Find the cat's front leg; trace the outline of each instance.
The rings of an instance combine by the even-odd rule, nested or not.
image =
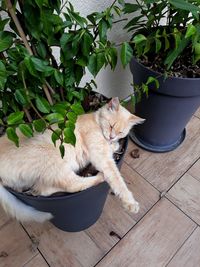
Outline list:
[[[137,213],[139,210],[139,204],[134,198],[132,193],[127,187],[113,159],[107,159],[104,155],[104,159],[102,156],[100,161],[97,157],[92,160],[93,165],[104,174],[104,178],[109,184],[114,193],[120,198],[124,207],[130,212]]]

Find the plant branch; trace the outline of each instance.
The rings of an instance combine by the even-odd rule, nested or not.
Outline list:
[[[124,19],[120,19],[120,20],[113,21],[113,24],[124,21],[127,21],[129,19],[125,18]]]
[[[24,111],[29,122],[32,122],[32,118],[27,108],[23,108]]]
[[[21,38],[23,41],[26,48],[30,54],[30,55],[34,55],[33,54],[32,50],[27,40],[24,32],[16,15],[11,2],[10,0],[5,0],[6,6],[7,7],[11,17],[14,22],[17,29]]]
[[[33,52],[27,40],[26,36],[18,19],[13,8],[12,4],[10,0],[5,0],[5,2],[11,17],[14,22],[16,27],[23,42],[26,48],[30,55],[33,55]],[[47,98],[47,99],[51,105],[53,105],[53,101],[50,94],[48,90],[48,87],[44,84],[42,87],[44,91]]]

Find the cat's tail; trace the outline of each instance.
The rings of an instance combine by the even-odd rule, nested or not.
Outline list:
[[[0,184],[0,203],[3,207],[6,212],[12,217],[16,218],[19,221],[25,222],[30,221],[34,221],[42,223],[43,222],[47,220],[49,220],[53,217],[51,213],[44,212],[38,211],[32,207],[29,206],[25,204],[19,200],[12,194],[5,189],[1,183]]]

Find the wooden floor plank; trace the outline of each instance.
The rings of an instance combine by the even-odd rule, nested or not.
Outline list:
[[[0,228],[5,224],[9,222],[11,220],[9,216],[6,214],[0,204]]]
[[[158,189],[161,191],[165,191],[166,190],[189,169],[192,164],[199,158],[200,154],[200,121],[197,117],[193,117],[189,123],[187,127],[187,135],[185,140],[181,146],[175,150],[171,152],[161,154],[157,153],[151,154],[151,156],[146,159],[142,164],[135,168],[140,175],[141,175]]]
[[[135,198],[139,203],[140,204],[140,208],[139,213],[135,214],[131,214],[132,218],[136,221],[140,220],[143,215],[158,201],[160,197],[159,191],[157,190],[142,177],[125,163],[122,166],[121,173],[124,178],[126,182],[128,187],[133,194]]]
[[[134,194],[135,197],[140,204],[140,210],[138,214],[127,214],[123,208],[121,203],[116,196],[110,195],[107,202],[102,215],[99,221],[93,226],[86,231],[92,239],[105,253],[109,250],[118,242],[120,237],[124,236],[135,223],[137,221],[158,201],[159,197],[159,192],[154,188],[144,179],[134,171],[125,163],[121,167],[121,172],[129,188]],[[110,236],[109,234],[112,232],[117,234]]]
[[[162,199],[152,209],[112,250],[97,266],[100,267],[109,267],[113,266],[118,267],[158,267],[165,266],[170,259],[178,249],[190,235],[197,225],[193,222],[181,212],[171,203],[167,199]]]
[[[170,191],[167,194],[167,198],[168,198],[176,205],[195,221],[196,223],[200,225],[200,182],[187,173],[177,182],[177,184],[176,185],[172,187]]]
[[[195,116],[197,116],[199,119],[200,117],[200,108],[196,111]]]
[[[134,192],[135,196],[142,206],[139,214],[135,215],[128,214],[123,208],[121,203],[116,196],[109,194],[102,216],[97,223],[84,232],[71,234],[72,233],[65,233],[58,230],[49,224],[42,226],[31,224],[26,224],[25,227],[29,234],[35,236],[39,241],[39,249],[45,257],[50,265],[52,264],[58,266],[82,266],[87,267],[92,266],[96,263],[119,241],[121,237],[125,235],[134,225],[159,199],[159,192],[154,188],[144,179],[134,171],[126,164],[124,163],[121,170],[122,174],[127,182],[130,190]],[[55,256],[53,251],[57,252],[59,247],[62,247],[62,251],[57,253],[67,253],[67,258],[62,255]],[[86,252],[87,256],[82,255]],[[47,246],[51,243],[51,247]],[[87,251],[91,251],[88,255]],[[81,254],[80,251],[84,251]]]
[[[35,256],[38,252],[37,250],[33,250],[32,243],[28,236],[27,235],[19,224],[19,223],[13,221],[8,224],[3,226],[0,231],[0,267],[21,267],[28,261]]]
[[[189,169],[188,173],[195,178],[200,181],[200,160],[199,160]]]
[[[198,227],[189,238],[170,262],[167,266],[168,267],[179,267],[177,266],[186,267],[196,267],[200,266],[200,228]]]
[[[129,214],[127,214],[115,196],[111,195],[110,194],[106,202],[103,213],[99,220],[93,226],[89,228],[86,232],[90,237],[103,252],[103,254],[107,253],[107,251],[111,249],[128,230],[132,227],[133,227],[136,222],[135,221]],[[98,258],[97,261],[99,260]]]
[[[24,267],[48,267],[48,265],[41,255],[39,254],[36,256],[23,266]]]
[[[38,243],[38,247],[41,252],[50,266],[63,267],[69,266],[71,267],[94,266],[96,260],[102,256],[103,254],[100,248],[99,249],[92,240],[85,232],[73,233],[69,233],[59,230],[49,223],[43,224],[44,225],[33,223],[29,224],[24,224],[26,228],[29,233]]]
[[[152,154],[152,153],[147,151],[140,148],[135,144],[133,142],[129,137],[129,141],[127,151],[124,158],[124,161],[130,166],[134,169],[139,168],[137,167],[142,166],[146,159],[147,160]],[[132,155],[133,153],[133,157]]]

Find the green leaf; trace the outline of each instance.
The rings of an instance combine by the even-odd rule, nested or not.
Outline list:
[[[99,32],[100,41],[103,41],[107,39],[107,33],[108,27],[107,22],[103,19],[101,20],[100,21],[98,26]]]
[[[181,42],[181,33],[176,27],[174,30],[173,36],[174,34],[175,42],[175,47],[177,50]]]
[[[84,28],[84,24],[88,23],[87,22],[86,19],[82,17],[79,15],[77,14],[79,13],[71,12],[70,16],[71,14],[71,16],[77,23],[78,24],[83,28]]]
[[[170,4],[179,9],[186,10],[192,12],[196,12],[194,11],[198,12],[200,11],[199,7],[194,4],[192,4],[184,0],[169,0]]]
[[[104,52],[97,52],[99,53],[94,53],[90,56],[88,66],[88,70],[95,76],[97,75],[100,70],[103,66],[105,62],[105,57]]]
[[[156,45],[156,53],[158,53],[160,51],[161,47],[161,41],[157,38],[155,39]]]
[[[63,158],[65,154],[65,149],[63,144],[62,143],[59,147],[60,152],[61,154],[62,159]]]
[[[60,71],[56,70],[54,72],[54,76],[57,82],[62,86],[63,86],[64,82],[64,78],[62,73]]]
[[[185,38],[188,38],[194,35],[197,31],[196,27],[194,25],[190,24],[189,24],[187,28],[187,29],[186,33]]]
[[[0,52],[2,52],[6,50],[12,45],[13,41],[13,34],[9,32],[5,31],[1,31],[0,34]]]
[[[117,62],[117,49],[114,47],[110,47],[109,52],[109,56],[110,54],[111,61],[109,62],[111,66],[111,69],[114,70],[116,66]]]
[[[0,17],[0,31],[3,31],[6,24],[8,23],[10,19],[8,18],[3,20],[2,21]]]
[[[67,43],[72,41],[74,36],[72,33],[63,33],[63,35],[62,35],[60,40],[61,48],[64,50]]]
[[[74,146],[76,142],[76,138],[74,132],[71,128],[65,128],[64,131],[64,137],[65,137],[64,139],[65,143],[69,143],[73,145]]]
[[[50,105],[48,101],[43,97],[37,96],[36,99],[36,105],[40,112],[45,113],[49,113],[50,111]]]
[[[140,16],[137,16],[132,19],[125,25],[124,29],[126,29],[133,26],[137,25],[138,21],[142,18],[143,18],[143,15],[138,15]]]
[[[37,52],[41,58],[45,59],[47,54],[47,52],[45,46],[42,42],[39,42],[36,47]]]
[[[84,56],[89,56],[90,51],[93,40],[92,35],[87,32],[85,32],[84,36],[83,34],[83,38],[82,51]]]
[[[73,122],[69,121],[67,121],[65,127],[67,128],[71,128],[73,132],[75,129],[75,124]]]
[[[170,47],[170,45],[166,31],[166,29],[164,29],[162,35],[164,37],[165,43],[165,51],[169,49]]]
[[[125,3],[124,8],[123,10],[125,14],[130,13],[132,13],[140,9],[140,6],[137,4]]]
[[[24,106],[28,104],[28,101],[27,96],[24,90],[20,89],[17,89],[14,94],[16,101],[20,104]]]
[[[72,112],[73,110],[75,114],[80,115],[84,114],[85,113],[83,108],[81,104],[77,102],[78,103],[74,103],[73,105],[71,105]]]
[[[47,114],[46,118],[50,123],[50,124],[63,122],[64,120],[64,116],[63,118],[62,114],[58,113],[52,113],[48,115]]]
[[[3,90],[7,80],[7,76],[6,69],[4,64],[0,59],[0,90]]]
[[[134,36],[133,41],[135,44],[138,44],[144,41],[146,41],[147,38],[142,34],[138,34]]]
[[[182,52],[188,44],[189,43],[189,39],[183,38],[180,43],[180,44],[177,49],[175,49],[171,52],[170,52],[164,62],[165,65],[166,63],[168,71],[176,59]]]
[[[62,132],[61,129],[58,129],[54,130],[54,131],[51,136],[52,141],[54,144],[55,147],[56,145],[56,141],[60,139],[60,136]]]
[[[33,123],[34,129],[38,132],[43,132],[46,128],[46,124],[44,120],[40,119],[36,120],[34,120]]]
[[[19,127],[20,131],[27,137],[29,137],[29,138],[33,136],[33,132],[31,127],[29,126],[31,125],[25,124],[20,124]]]
[[[155,83],[156,87],[157,90],[159,87],[159,83],[158,79],[157,79],[154,77],[150,76],[149,78],[148,76],[148,79],[146,83],[146,85],[149,85],[151,83]]]
[[[14,128],[10,127],[9,126],[6,130],[6,132],[8,139],[14,142],[17,147],[19,147],[19,139],[16,133]]]
[[[64,118],[66,115],[67,111],[70,107],[70,104],[69,104],[65,102],[63,103],[56,103],[53,107],[52,105],[51,110],[55,113],[60,113]]]
[[[18,111],[13,113],[12,113],[8,116],[7,121],[8,125],[16,124],[22,121],[22,120],[24,116],[24,112],[20,111]]]
[[[42,60],[33,56],[31,56],[30,59],[33,64],[34,68],[38,71],[40,72],[44,72],[45,74],[45,76],[49,76],[50,75],[54,72],[54,68],[53,68],[49,66],[48,67],[48,62],[44,60]]]
[[[32,64],[31,57],[30,56],[26,56],[24,59],[24,63],[27,68],[29,72],[32,76],[38,77],[38,74],[34,67],[33,62]]]
[[[121,50],[121,59],[123,67],[125,67],[131,60],[133,55],[133,51],[130,45],[126,42],[125,41],[122,45]]]
[[[70,119],[68,120],[75,124],[77,119],[77,115],[73,112],[68,112],[67,114],[67,118]]]

